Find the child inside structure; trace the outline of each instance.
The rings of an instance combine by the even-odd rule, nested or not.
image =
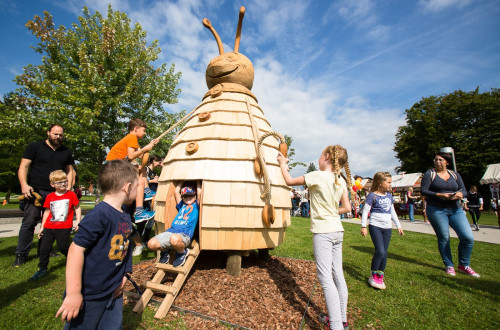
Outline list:
[[[189,185],[183,186],[183,182],[177,182],[175,189],[176,208],[178,212],[173,221],[171,226],[164,232],[150,239],[148,243],[148,248],[152,250],[162,250],[160,258],[160,263],[168,263],[170,256],[170,249],[172,248],[177,252],[172,266],[176,267],[183,266],[186,261],[189,251],[188,247],[192,240],[198,222],[199,214],[199,206],[197,200],[197,189]]]

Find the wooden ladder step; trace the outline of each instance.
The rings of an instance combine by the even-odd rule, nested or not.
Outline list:
[[[190,271],[190,269],[186,269],[185,265],[181,267],[175,267],[171,264],[160,263],[156,263],[155,266],[157,269],[161,269],[169,272],[181,274],[185,274]]]
[[[175,287],[168,285],[157,283],[155,283],[151,281],[147,281],[145,285],[145,287],[154,291],[156,291],[174,295],[176,295],[178,291]]]

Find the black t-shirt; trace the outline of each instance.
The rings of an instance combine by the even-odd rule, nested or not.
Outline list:
[[[35,190],[39,189],[48,190],[54,190],[50,185],[49,175],[52,171],[59,170],[65,171],[67,166],[75,163],[71,151],[62,145],[54,151],[50,146],[47,145],[46,141],[37,141],[29,144],[24,151],[22,158],[31,160],[30,169],[28,177],[28,184],[32,186]]]
[[[148,179],[148,182],[156,177],[157,173],[148,166],[146,168],[146,175]],[[156,192],[157,191],[158,183],[149,183],[149,188],[152,190]]]

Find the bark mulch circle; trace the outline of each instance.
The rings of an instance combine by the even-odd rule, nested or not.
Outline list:
[[[242,258],[241,276],[235,277],[228,275],[225,270],[226,255],[218,251],[202,251],[181,290],[174,302],[175,306],[240,326],[255,329],[299,329],[309,299],[312,294],[304,320],[305,329],[317,329],[321,328],[317,318],[319,313],[325,313],[326,309],[321,286],[316,281],[316,271],[314,262],[304,260],[283,258],[272,256],[264,260],[259,258],[257,252]],[[145,282],[152,279],[156,271],[153,259],[134,265],[132,277],[142,289]],[[182,318],[189,328],[213,328],[228,329],[217,322],[190,314],[183,314]],[[171,308],[165,320],[178,318],[179,313]],[[160,294],[155,294],[152,298],[161,301],[164,297]],[[124,290],[135,291],[129,281]],[[165,283],[173,281],[174,277],[167,274]],[[127,297],[126,302],[130,304],[136,304]],[[349,307],[348,318],[351,312]]]

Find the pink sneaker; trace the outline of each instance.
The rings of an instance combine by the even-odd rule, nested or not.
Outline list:
[[[368,283],[374,288],[380,289],[378,280],[377,276],[378,277],[376,273],[375,276],[372,274],[371,274],[368,280]]]
[[[455,270],[453,266],[449,266],[447,267],[446,268],[445,273],[451,276],[456,276]]]
[[[459,265],[458,268],[459,271],[465,274],[469,275],[473,277],[478,278],[480,277],[480,275],[476,273],[473,269],[468,266]]]
[[[384,276],[382,273],[381,275],[377,274],[376,277],[378,277],[379,287],[379,288],[383,290],[386,289],[386,286],[384,282]]]

